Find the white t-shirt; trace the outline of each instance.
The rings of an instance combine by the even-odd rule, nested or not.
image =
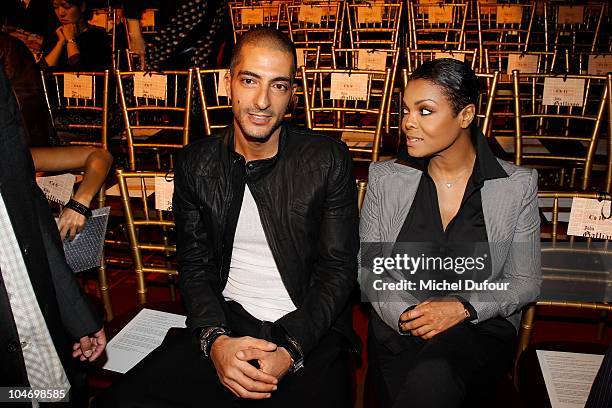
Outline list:
[[[284,285],[265,236],[263,228],[255,201],[247,185],[246,185],[241,209],[236,229],[233,247],[228,280],[223,292],[225,300],[232,300],[240,304],[253,316],[258,319],[273,322],[296,309]]]

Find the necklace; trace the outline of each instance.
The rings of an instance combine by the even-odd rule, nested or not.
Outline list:
[[[461,172],[459,176],[452,180],[448,181],[443,181],[444,184],[447,189],[451,189],[454,185],[457,182],[466,174],[468,169],[467,169],[462,172]]]

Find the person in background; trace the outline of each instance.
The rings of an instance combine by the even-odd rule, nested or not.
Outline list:
[[[16,38],[4,33],[0,33],[0,64],[14,91],[22,114],[25,128],[26,142],[30,147],[40,147],[53,146],[59,144],[59,140],[53,125],[46,102],[39,68],[27,46]]]
[[[30,387],[34,390],[58,390],[55,394],[51,393],[49,402],[69,401],[62,407],[87,407],[86,374],[81,362],[97,360],[107,346],[101,317],[95,314],[80,289],[66,261],[56,225],[52,217],[47,201],[34,181],[34,167],[25,139],[25,133],[17,103],[5,73],[0,69],[0,325],[0,387]],[[28,403],[38,408],[40,400],[20,400],[22,406]]]
[[[61,25],[55,32],[55,43],[47,41],[45,48],[45,55],[41,62],[43,69],[50,68],[57,71],[66,71],[97,72],[112,68],[112,49],[110,37],[103,28],[89,25],[88,21],[91,17],[91,11],[86,0],[52,0],[54,11]]]
[[[71,200],[77,202],[67,204],[59,215],[58,228],[62,239],[68,236],[73,240],[77,233],[81,231],[86,222],[87,215],[92,200],[99,191],[105,181],[113,161],[112,155],[106,149],[84,146],[68,146],[64,147],[31,148],[31,153],[36,171],[51,172],[84,171],[83,179]]]

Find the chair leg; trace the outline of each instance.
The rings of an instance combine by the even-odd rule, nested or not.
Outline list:
[[[520,356],[529,344],[532,332],[536,309],[536,304],[531,304],[523,312],[519,331],[517,349],[514,361],[513,372],[513,378],[515,389],[518,389],[518,363]]]
[[[111,321],[114,317],[108,289],[107,277],[106,272],[106,263],[103,250],[101,261],[101,265],[98,269],[98,282],[99,286],[100,294],[104,307],[105,311],[106,321]]]

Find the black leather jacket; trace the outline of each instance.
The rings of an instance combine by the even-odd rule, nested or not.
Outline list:
[[[180,286],[187,309],[187,326],[195,331],[205,326],[228,326],[227,303],[221,295],[228,278],[234,234],[246,182],[257,204],[265,234],[283,282],[297,309],[275,322],[300,344],[304,355],[308,354],[331,328],[339,331],[356,346],[348,299],[356,286],[357,258],[359,244],[356,184],[352,174],[351,158],[346,145],[331,138],[305,129],[282,124],[278,154],[273,158],[245,163],[244,158],[233,151],[233,130],[227,129],[216,136],[192,142],[179,152],[175,167],[173,208],[176,224]]]

